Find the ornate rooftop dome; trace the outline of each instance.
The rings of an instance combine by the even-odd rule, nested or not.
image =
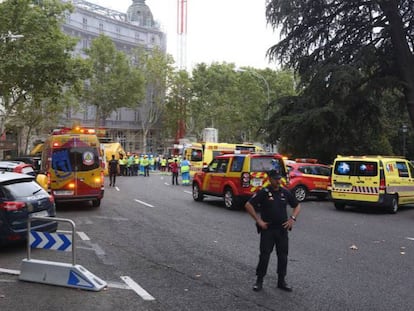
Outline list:
[[[133,4],[129,7],[127,13],[127,17],[128,21],[134,24],[145,27],[154,27],[154,21],[152,13],[149,7],[145,4],[145,0],[133,0]]]

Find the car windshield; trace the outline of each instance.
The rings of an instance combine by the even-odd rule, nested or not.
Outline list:
[[[272,170],[272,169],[277,170],[284,173],[285,172],[283,162],[284,161],[280,159],[276,159],[272,157],[259,157],[255,158],[251,158],[251,171],[254,172],[260,172]]]

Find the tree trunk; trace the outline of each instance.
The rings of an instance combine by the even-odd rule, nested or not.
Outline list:
[[[404,85],[404,91],[408,112],[413,129],[414,127],[414,60],[413,55],[409,47],[405,33],[403,22],[399,13],[397,1],[380,1],[379,4],[390,24],[390,31],[395,53],[397,65]]]

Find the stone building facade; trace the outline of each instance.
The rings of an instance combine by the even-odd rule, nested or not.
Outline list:
[[[84,50],[90,47],[92,40],[100,35],[104,34],[112,39],[118,49],[127,53],[138,47],[144,47],[149,50],[157,47],[166,53],[166,34],[162,32],[158,23],[154,21],[152,13],[145,0],[133,0],[126,13],[116,11],[82,0],[61,0],[71,2],[75,8],[73,13],[67,14],[63,29],[64,33],[80,39],[74,53],[86,57]],[[106,121],[102,131],[109,141],[120,142],[126,151],[143,151],[143,137],[140,125],[140,109],[121,108],[116,110]],[[80,111],[70,110],[66,111],[61,120],[61,126],[70,126],[75,122],[85,126],[95,126],[95,107],[84,105]],[[162,152],[164,146],[159,127],[155,126],[151,129],[147,138],[147,152],[156,153]]]

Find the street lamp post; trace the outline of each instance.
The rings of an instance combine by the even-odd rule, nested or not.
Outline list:
[[[406,134],[408,131],[408,126],[404,124],[403,124],[401,129],[402,133],[402,140],[403,147],[402,149],[404,158],[406,155]]]

